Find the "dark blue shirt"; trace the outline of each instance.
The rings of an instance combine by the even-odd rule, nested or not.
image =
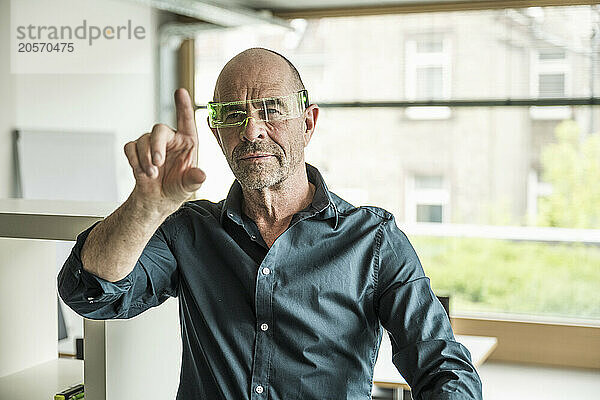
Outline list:
[[[384,328],[390,334],[394,364],[410,385],[414,399],[481,399],[481,383],[466,348],[455,340],[447,315],[431,289],[414,249],[389,212],[373,206],[355,207],[328,190],[316,167],[306,164],[309,181],[316,187],[312,204],[294,215],[288,228],[269,249],[254,222],[242,212],[242,193],[239,181],[235,180],[226,199],[216,203],[204,200],[186,202],[165,220],[150,239],[131,273],[120,281],[110,283],[82,269],[80,250],[94,225],[78,235],[76,244],[58,276],[59,293],[67,305],[79,314],[90,319],[130,318],[164,302],[170,296],[178,296],[183,348],[178,399],[250,399],[255,400],[370,399],[374,366]]]

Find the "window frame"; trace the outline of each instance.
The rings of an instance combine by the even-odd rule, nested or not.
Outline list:
[[[417,34],[409,36],[404,42],[405,52],[404,78],[405,88],[405,98],[410,101],[450,100],[452,91],[452,42],[448,33],[438,32],[427,34]],[[441,67],[442,71],[442,82],[441,97],[437,98],[421,98],[417,96],[418,88],[418,69],[427,67]],[[434,120],[447,119],[451,117],[451,109],[446,106],[434,106],[430,107],[407,107],[405,110],[405,116],[412,120]],[[418,42],[431,36],[441,36],[442,50],[439,52],[418,52]]]
[[[417,96],[418,89],[417,86],[417,69],[427,67],[442,67],[442,94],[439,99],[451,99],[451,84],[452,68],[451,64],[452,44],[448,34],[442,33],[435,33],[434,36],[442,36],[442,52],[429,52],[427,53],[418,51],[418,42],[420,38],[416,36],[410,38],[405,41],[405,96],[407,100],[432,100],[436,97],[426,98],[421,98]],[[423,35],[424,38],[430,35]]]
[[[437,205],[442,207],[442,223],[449,223],[451,220],[451,196],[450,183],[446,176],[442,173],[437,174],[427,173],[429,174],[411,172],[406,175],[405,186],[405,214],[404,218],[407,223],[420,223],[417,220],[417,207],[420,205]],[[417,188],[416,185],[417,176],[440,176],[442,179],[442,187],[437,189],[431,188]]]
[[[572,85],[570,58],[567,49],[563,49],[565,57],[561,59],[541,60],[539,57],[541,53],[540,49],[532,49],[531,54],[530,95],[534,98],[570,98],[572,91]],[[539,85],[539,79],[541,74],[562,74],[564,77],[563,86],[563,96],[540,96]]]
[[[540,49],[532,49],[530,55],[530,97],[538,99],[546,99],[571,98],[573,90],[572,85],[572,74],[569,55],[567,49],[561,48],[564,52],[564,58],[551,60],[540,60]],[[563,81],[563,96],[558,97],[548,96],[540,96],[539,85],[539,79],[541,74],[556,74],[560,73],[564,76]],[[532,106],[530,109],[530,115],[533,120],[559,120],[571,118],[572,112],[571,107],[560,106],[543,108]]]

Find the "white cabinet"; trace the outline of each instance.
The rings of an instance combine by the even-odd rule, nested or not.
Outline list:
[[[161,305],[129,320],[96,321],[84,319],[84,350],[85,363],[80,360],[58,358],[57,344],[58,340],[56,289],[56,247],[53,240],[75,240],[79,233],[97,221],[103,219],[119,206],[115,203],[100,203],[11,199],[1,199],[0,204],[0,399],[51,399],[55,393],[74,384],[85,381],[86,400],[98,400],[128,398],[175,399],[179,379],[181,348],[177,299],[170,299]]]

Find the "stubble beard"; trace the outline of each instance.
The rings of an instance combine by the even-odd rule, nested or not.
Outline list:
[[[230,163],[233,174],[244,188],[258,190],[277,185],[286,179],[289,174],[289,163],[287,159],[279,156],[275,156],[265,161],[258,162],[246,161],[237,159]]]
[[[295,165],[301,163],[304,145],[300,138],[294,142],[290,148],[290,152],[289,157],[286,157],[280,147],[273,143],[259,144],[252,142],[247,142],[234,149],[233,153],[227,160],[234,175],[243,187],[249,189],[258,190],[278,185],[284,181],[290,176]],[[240,160],[239,157],[247,153],[263,152],[275,155],[267,160],[257,162]]]

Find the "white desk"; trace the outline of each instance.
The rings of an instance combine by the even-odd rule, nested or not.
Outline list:
[[[0,378],[0,399],[36,399],[49,400],[53,398],[55,394],[72,386],[83,382],[84,369],[83,360],[69,359],[64,359],[60,358],[43,363],[4,377]]]
[[[392,349],[388,334],[384,332],[378,356],[374,370],[374,384],[383,387],[394,389],[394,399],[402,399],[403,394],[403,390],[410,390],[410,387],[392,363]],[[482,364],[489,356],[497,346],[497,338],[493,337],[455,335],[456,340],[461,343],[468,349],[471,354],[472,360],[476,367]]]

